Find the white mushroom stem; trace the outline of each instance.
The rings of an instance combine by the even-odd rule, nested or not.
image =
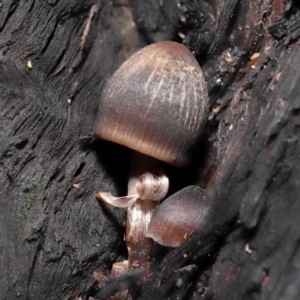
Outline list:
[[[149,270],[149,266],[150,254],[153,242],[151,238],[146,237],[146,235],[153,211],[158,202],[164,198],[167,193],[169,184],[168,178],[162,172],[157,169],[157,160],[148,156],[135,152],[133,156],[128,185],[128,196],[115,198],[109,193],[105,193],[101,192],[96,195],[97,198],[114,207],[128,208],[127,214],[126,242],[128,250],[128,268],[131,269],[141,268],[145,269],[145,274],[148,274]]]
[[[108,204],[114,207],[121,208],[127,208],[134,204],[137,200],[139,197],[139,195],[133,195],[131,196],[129,195],[125,197],[115,197],[110,194],[111,193],[105,192],[100,192],[96,195],[97,199],[102,200],[107,204]]]

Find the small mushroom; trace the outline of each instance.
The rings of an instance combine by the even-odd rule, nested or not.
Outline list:
[[[191,162],[193,150],[197,144],[208,115],[208,107],[209,103],[205,80],[200,67],[193,55],[185,46],[174,42],[167,41],[153,44],[146,47],[137,52],[124,62],[109,80],[106,85],[100,100],[99,111],[95,127],[95,134],[100,138],[120,144],[135,150],[133,157],[128,186],[128,196],[117,198],[106,192],[97,193],[96,197],[108,204],[117,207],[128,208],[127,215],[126,241],[129,255],[128,262],[128,268],[143,268],[147,271],[149,267],[149,257],[152,245],[152,239],[146,237],[149,223],[154,209],[158,202],[166,196],[168,189],[169,181],[159,166],[159,160],[177,166],[184,166]]]
[[[152,238],[156,242],[164,246],[171,247],[176,247],[182,244],[201,224],[207,212],[209,204],[209,199],[204,190],[197,186],[189,186],[166,198],[154,211],[148,229],[147,236]]]

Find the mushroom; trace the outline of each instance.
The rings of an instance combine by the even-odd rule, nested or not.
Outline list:
[[[149,257],[153,241],[146,236],[153,211],[158,202],[164,198],[168,191],[169,180],[159,167],[159,160],[177,166],[185,166],[191,162],[193,150],[197,145],[203,128],[208,116],[208,109],[209,103],[205,80],[200,67],[193,55],[186,47],[175,42],[166,41],[156,43],[141,49],[124,62],[108,81],[104,89],[100,100],[99,111],[95,126],[95,133],[97,137],[123,145],[134,150],[128,186],[128,196],[117,198],[106,192],[97,193],[96,197],[108,204],[117,207],[127,208],[127,217],[126,240],[128,251],[128,269],[143,268],[147,275],[149,268]]]
[[[195,185],[184,188],[166,199],[155,209],[150,222],[147,233],[147,236],[153,239],[153,240],[161,245],[169,247],[177,247],[183,243],[201,224],[207,212],[209,205],[209,199],[204,190]]]

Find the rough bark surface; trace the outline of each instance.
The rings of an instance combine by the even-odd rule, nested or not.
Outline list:
[[[200,184],[205,188],[211,199],[210,212],[202,227],[180,247],[172,250],[157,246],[153,254],[152,272],[134,298],[141,299],[299,299],[300,295],[300,163],[300,88],[299,47],[300,25],[300,7],[296,1],[235,1],[216,0],[212,1],[138,0],[113,2],[104,0],[67,1],[63,0],[25,1],[8,0],[0,3],[0,177],[2,188],[0,195],[0,278],[1,299],[85,299],[92,296],[96,299],[105,299],[119,289],[131,287],[139,276],[138,272],[109,282],[102,288],[97,287],[92,275],[95,270],[108,276],[113,262],[126,258],[126,249],[123,241],[125,212],[100,204],[93,196],[99,191],[109,191],[117,195],[125,195],[130,153],[127,149],[92,139],[93,125],[100,95],[104,84],[124,58],[146,43],[170,39],[184,43],[194,53],[202,67],[208,84],[211,102],[211,113],[199,152],[192,167],[181,169],[164,166],[171,179],[171,193],[189,184]]]

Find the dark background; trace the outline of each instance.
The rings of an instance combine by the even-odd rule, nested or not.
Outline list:
[[[98,191],[109,191],[117,195],[125,195],[130,151],[121,147],[93,139],[93,125],[103,85],[124,59],[141,47],[153,42],[164,40],[174,40],[184,44],[194,53],[203,69],[207,81],[210,98],[210,116],[193,166],[182,169],[165,166],[171,180],[171,193],[189,184],[199,184],[205,188],[211,199],[210,212],[204,223],[186,243],[174,250],[159,248],[153,258],[152,272],[134,299],[299,299],[300,295],[300,95],[300,55],[299,46],[300,24],[300,6],[297,1],[205,0],[143,0],[121,1],[93,0],[71,1],[61,0],[29,1],[7,0],[0,3],[0,183],[0,299],[86,299],[90,296],[97,297],[98,288],[92,275],[95,270],[108,276],[113,262],[126,258],[126,248],[123,241],[125,212],[99,203],[94,196]]]

